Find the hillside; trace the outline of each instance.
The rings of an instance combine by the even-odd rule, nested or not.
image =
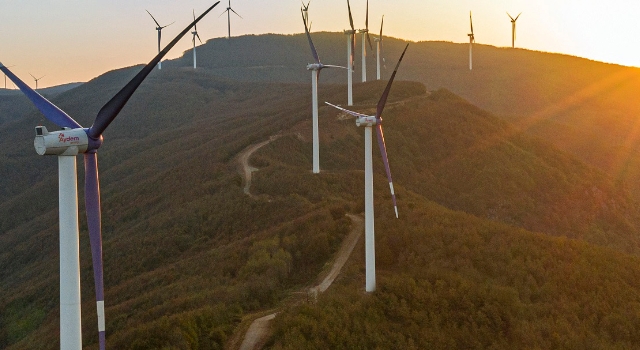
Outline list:
[[[244,315],[274,306],[287,292],[311,283],[350,228],[345,214],[362,212],[362,133],[351,120],[326,107],[321,107],[321,175],[311,176],[311,136],[309,83],[238,82],[209,70],[168,69],[153,72],[105,134],[105,143],[99,153],[102,198],[108,345],[115,348],[146,349],[168,345],[183,348],[221,347]],[[401,220],[392,220],[388,191],[378,154],[374,156],[376,213],[381,242],[380,261],[386,268],[404,260],[405,243],[393,232],[402,232],[420,249],[432,246],[418,234],[431,231],[423,214],[442,215],[441,227],[463,227],[470,231],[503,233],[536,251],[541,244],[554,253],[549,264],[572,252],[574,244],[604,256],[584,263],[587,269],[603,270],[612,255],[619,257],[609,276],[581,274],[565,288],[603,286],[603,292],[581,299],[566,293],[567,303],[614,300],[619,280],[631,286],[625,300],[634,301],[637,291],[627,275],[633,275],[640,246],[635,235],[640,225],[636,203],[606,175],[542,141],[526,136],[504,121],[444,90],[428,93],[421,83],[399,81],[394,87],[385,114],[385,133],[400,206]],[[26,113],[23,118],[6,122],[0,133],[0,144],[6,151],[0,158],[0,248],[0,271],[0,346],[7,349],[57,348],[58,315],[57,194],[55,158],[37,156],[32,148],[33,128],[42,118],[36,113]],[[85,126],[113,93],[137,72],[138,66],[112,71],[55,98],[54,102]],[[85,346],[92,349],[96,343],[93,287],[88,240],[84,229],[81,233],[83,324]],[[257,199],[245,195],[233,158],[243,149],[279,133],[283,136],[256,152],[250,161],[258,170],[251,188]],[[491,281],[499,271],[520,269],[520,250],[500,259],[481,251],[476,258],[496,264],[474,275],[498,290],[511,281]],[[359,111],[372,111],[385,83],[357,84],[355,94]],[[465,257],[446,236],[440,246],[451,251],[441,262],[454,274]],[[344,102],[345,86],[322,83],[320,101]],[[535,320],[552,326],[552,307],[537,313]],[[510,242],[494,241],[498,253],[510,248]],[[543,234],[576,238],[581,241],[550,238]],[[538,286],[528,285],[522,289],[535,294]],[[84,171],[78,157],[81,190]],[[417,257],[427,251],[418,250],[405,255]],[[547,272],[566,277],[562,269]],[[522,229],[542,231],[535,235]],[[469,243],[463,253],[475,247]],[[451,214],[445,207],[460,211]]]
[[[636,198],[640,198],[640,184],[636,180],[640,175],[640,146],[637,133],[637,119],[640,115],[640,102],[635,96],[640,89],[640,69],[602,63],[565,55],[531,51],[522,49],[501,48],[478,44],[474,45],[474,71],[468,71],[468,44],[457,44],[446,42],[418,42],[411,45],[397,77],[425,83],[428,90],[447,89],[476,105],[506,119],[532,135],[539,137],[599,168],[630,189]],[[201,66],[219,75],[243,81],[299,82],[308,84],[310,77],[305,68],[312,58],[304,35],[244,35],[229,41],[225,39],[213,39],[198,48],[198,57],[203,57]],[[343,33],[311,33],[323,63],[346,65],[346,38]],[[384,53],[390,70],[406,42],[392,38],[385,38]],[[347,79],[342,71],[324,70],[321,81],[345,84]],[[184,57],[173,62],[175,66],[186,67],[191,64],[191,51],[186,51]],[[367,68],[370,81],[375,75],[375,63],[373,55],[369,55]],[[355,83],[360,81],[359,66],[361,50],[356,50],[356,66]],[[383,75],[391,74],[388,69]]]

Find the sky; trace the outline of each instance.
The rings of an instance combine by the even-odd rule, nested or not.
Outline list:
[[[199,14],[216,2],[201,0],[36,0],[0,0],[0,61],[25,81],[34,84],[29,74],[42,78],[37,85],[41,88],[72,82],[85,82],[109,70],[148,62],[157,52],[157,35],[154,22],[145,10],[151,12],[161,25],[176,22],[163,30],[163,46],[193,20],[192,10]],[[522,13],[517,22],[516,47],[541,51],[563,53],[605,62],[640,67],[640,46],[637,38],[640,27],[635,17],[640,13],[640,1],[636,0],[439,0],[369,0],[369,28],[374,33],[379,32],[381,16],[385,16],[384,35],[415,41],[435,40],[468,43],[469,11],[473,13],[474,32],[477,43],[505,47],[511,45],[511,24],[506,12],[514,16]],[[231,0],[231,6],[243,19],[232,14],[231,21],[232,36],[269,33],[294,34],[304,31],[300,13],[301,0]],[[313,31],[341,31],[349,27],[346,0],[311,0],[309,14]],[[198,24],[198,32],[203,41],[226,36],[227,28],[226,8],[228,0],[224,0]],[[366,0],[350,0],[356,29],[364,28]],[[191,48],[191,34],[187,34],[166,57],[175,59]]]

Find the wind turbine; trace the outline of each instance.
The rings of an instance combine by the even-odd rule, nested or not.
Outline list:
[[[232,9],[230,4],[230,0],[229,0],[227,9],[222,13],[219,17],[223,15],[226,12],[228,16],[228,35],[227,39],[230,39],[231,36],[230,31],[230,13],[232,12],[242,19],[243,19],[239,14]]]
[[[39,78],[37,78],[31,74],[29,73],[35,81],[35,90],[39,89],[38,88],[38,81],[45,77],[46,75]],[[5,82],[6,80],[6,73],[5,75]],[[6,81],[5,84],[6,86]]]
[[[358,30],[362,35],[362,82],[367,82],[366,61],[366,45],[365,41],[368,41],[370,47],[373,52],[373,46],[371,40],[369,36],[368,21],[368,0],[367,1],[365,26],[365,29]]]
[[[325,68],[347,68],[342,66],[332,65],[325,65],[321,63],[316,49],[312,41],[303,11],[302,11],[302,17],[305,28],[305,32],[307,36],[315,63],[309,64],[307,66],[307,70],[310,70],[312,74],[312,90],[313,134],[313,173],[320,173],[319,160],[319,142],[318,119],[318,80],[321,70]]]
[[[218,1],[196,19],[176,37],[157,55],[98,112],[93,124],[90,128],[84,128],[63,111],[32,89],[0,63],[0,68],[23,92],[49,121],[59,126],[62,130],[49,132],[45,126],[37,126],[34,145],[39,155],[57,155],[59,167],[59,218],[60,240],[60,349],[80,350],[82,346],[80,297],[79,238],[76,156],[84,153],[85,175],[85,202],[88,228],[91,246],[98,319],[99,345],[101,350],[105,350],[105,326],[101,218],[101,212],[97,157],[97,151],[103,143],[103,133],[154,67],[168,52],[190,29],[219,3]]]
[[[516,22],[517,20],[521,14],[522,13],[518,14],[515,19],[507,12],[508,15],[511,20],[512,28],[512,48],[515,48],[516,28]]]
[[[192,42],[193,40],[193,68],[196,69],[196,43],[196,41],[195,43],[196,36],[202,45],[202,42],[198,34],[197,29],[197,25],[194,24],[194,31],[190,33],[193,35]],[[195,10],[193,10],[194,22],[195,20]]]
[[[373,292],[376,288],[375,259],[374,209],[373,202],[373,179],[372,156],[372,126],[376,128],[378,143],[389,184],[396,217],[398,219],[398,212],[395,194],[389,165],[387,152],[382,127],[382,114],[394,79],[400,64],[408,47],[407,44],[377,105],[376,116],[370,116],[348,110],[325,102],[331,106],[356,117],[356,126],[365,126],[365,238],[366,281],[366,292]]]
[[[149,14],[156,24],[157,25],[156,29],[158,33],[158,51],[160,54],[161,50],[161,30],[169,26],[174,23],[175,23],[175,21],[165,26],[161,26],[157,21],[151,14],[148,10],[144,10]],[[158,69],[161,69],[161,62],[162,61],[158,62]]]
[[[468,34],[469,38],[469,67],[471,71],[472,69],[472,52],[473,44],[475,41],[475,36],[474,36],[472,20],[471,11],[470,12],[470,24],[471,32],[472,33]],[[515,26],[515,22],[514,20],[514,24]]]
[[[349,0],[347,0],[349,18],[351,30],[344,30],[345,35],[347,35],[347,43],[348,63],[347,67],[348,77],[348,106],[353,106],[353,81],[354,63],[354,59],[356,40],[356,36],[355,38],[356,31],[354,27],[352,15],[350,7]]]
[[[377,80],[381,80],[381,58],[382,40],[382,36],[384,19],[384,15],[383,14],[382,18],[379,37],[373,39],[376,43],[376,49],[377,55],[376,59],[377,63]]]

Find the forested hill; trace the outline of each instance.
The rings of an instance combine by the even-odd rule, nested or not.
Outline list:
[[[475,44],[473,54],[474,62],[472,72],[468,68],[468,44],[458,44],[447,42],[419,42],[411,44],[398,75],[400,79],[407,79],[423,82],[429,91],[445,88],[466,99],[473,104],[515,123],[517,127],[543,139],[601,169],[631,189],[636,197],[640,199],[640,149],[637,132],[637,121],[640,116],[640,100],[635,97],[640,89],[640,69],[598,62],[566,55]],[[222,76],[247,81],[298,82],[310,84],[310,74],[304,68],[313,60],[304,34],[292,35],[268,34],[237,37],[230,40],[222,38],[209,40],[205,45],[198,47],[198,64]],[[322,63],[346,65],[346,36],[342,33],[311,33]],[[385,37],[383,57],[387,59],[384,76],[388,77],[406,41]],[[320,81],[346,84],[346,75],[343,70],[324,69]],[[360,67],[361,57],[360,42],[358,37],[354,82],[361,81]],[[186,51],[184,57],[175,61],[175,66],[186,67],[192,65],[192,52]],[[369,52],[367,68],[369,80],[375,78],[375,57]]]
[[[350,228],[345,213],[363,212],[362,132],[351,119],[326,106],[320,107],[321,175],[311,175],[311,128],[309,83],[238,82],[210,70],[168,67],[151,74],[108,130],[99,153],[105,266],[107,341],[113,348],[222,347],[244,315],[273,307],[291,291],[312,283]],[[609,326],[625,325],[640,302],[633,279],[637,267],[639,215],[634,200],[605,174],[540,140],[531,138],[504,121],[445,90],[429,91],[419,82],[396,81],[384,117],[385,135],[402,218],[394,220],[380,155],[375,154],[375,195],[381,267],[414,263],[414,259],[427,259],[434,248],[444,272],[453,274],[489,260],[493,264],[471,272],[475,282],[488,284],[473,306],[488,304],[524,323],[529,320],[553,329],[558,304],[551,303],[547,295],[560,295],[569,306],[594,304],[604,309],[618,310],[616,300],[627,302],[631,314],[619,313]],[[54,157],[38,157],[33,150],[33,127],[43,120],[36,111],[4,123],[0,133],[0,185],[0,348],[57,348],[58,316],[57,162]],[[141,68],[132,67],[110,72],[53,99],[83,125],[90,125],[97,110]],[[90,254],[84,218],[81,214],[81,266],[84,344],[89,348],[97,346],[96,317]],[[244,195],[235,158],[241,150],[277,134],[282,136],[253,155],[252,165],[259,168],[251,188],[257,199]],[[500,294],[512,280],[494,281],[501,271],[518,271],[527,280],[517,292],[545,302],[543,307],[522,315],[512,310],[513,290]],[[528,265],[521,261],[529,244],[532,252],[552,251],[551,259],[541,260],[535,270],[568,277],[564,285],[545,284],[546,277],[531,273],[535,283],[528,278]],[[356,110],[372,114],[385,82],[355,85]],[[584,271],[605,271],[609,274],[572,273],[561,257],[575,256],[576,246],[602,258],[578,260]],[[345,103],[346,86],[324,83],[320,90],[320,101]],[[83,195],[82,157],[78,157],[80,199]],[[456,310],[442,309],[444,318],[456,316]],[[571,295],[573,289],[585,290],[587,297]],[[363,263],[360,255],[354,253],[354,265]],[[353,279],[360,289],[358,265]],[[496,332],[502,325],[497,322],[489,326]],[[394,285],[381,279],[380,288]],[[615,293],[622,290],[627,294],[620,300]],[[525,243],[510,251],[514,241]],[[595,335],[605,343],[608,334]],[[549,235],[575,238],[551,239]],[[449,234],[457,230],[460,240]]]

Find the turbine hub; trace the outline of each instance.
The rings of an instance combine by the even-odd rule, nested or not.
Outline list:
[[[314,63],[312,64],[308,64],[307,66],[307,70],[317,71],[323,68],[323,66],[322,64]]]
[[[367,116],[365,117],[358,117],[356,120],[356,124],[359,128],[361,126],[368,127],[376,125],[378,122],[376,117],[374,116]]]

